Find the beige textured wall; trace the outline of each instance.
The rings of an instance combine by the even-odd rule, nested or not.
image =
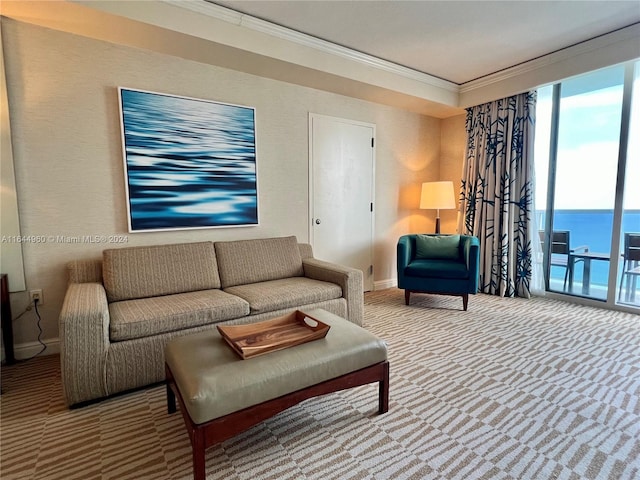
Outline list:
[[[380,284],[395,279],[395,244],[400,234],[432,228],[433,221],[416,208],[420,182],[439,178],[441,120],[367,102],[139,49],[124,47],[2,18],[2,27],[22,235],[55,236],[128,235],[128,245],[251,238],[294,234],[302,241],[308,241],[308,113],[312,112],[377,124],[375,243],[375,280]],[[256,107],[260,227],[127,234],[124,180],[118,108],[117,85]],[[27,289],[43,288],[45,303],[41,308],[44,340],[57,338],[57,320],[66,287],[65,265],[70,259],[99,257],[106,244],[49,242],[24,244],[24,255]],[[29,313],[14,323],[16,345],[36,341],[37,335],[34,318]],[[12,295],[14,317],[26,306],[26,292]]]
[[[464,114],[442,120],[441,127],[441,146],[440,169],[440,180],[450,180],[454,182],[454,189],[457,199],[459,194],[466,143],[466,134],[465,127],[466,115]],[[442,233],[457,233],[457,228],[458,210],[443,210],[441,213],[441,229]]]

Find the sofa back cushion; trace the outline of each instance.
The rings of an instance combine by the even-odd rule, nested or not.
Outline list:
[[[213,242],[190,243],[108,249],[103,251],[103,281],[109,302],[135,299],[209,289],[220,288],[220,279],[218,272]]]
[[[297,240],[295,236],[223,242],[216,242],[215,247],[222,288],[284,278],[300,276],[304,275],[302,260]]]

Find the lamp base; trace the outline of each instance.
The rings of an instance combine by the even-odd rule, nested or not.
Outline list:
[[[440,217],[436,217],[435,229],[435,233],[438,234],[440,234]]]

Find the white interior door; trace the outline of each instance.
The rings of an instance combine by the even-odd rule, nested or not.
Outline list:
[[[374,203],[375,125],[320,115],[310,114],[310,237],[316,258],[349,266],[363,271],[365,291],[373,290],[373,210]]]

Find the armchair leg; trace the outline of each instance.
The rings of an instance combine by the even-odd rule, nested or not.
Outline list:
[[[468,305],[469,294],[448,293],[436,292],[438,293],[430,292],[425,292],[418,290],[413,290],[404,289],[405,302],[405,306],[410,304],[410,295],[413,291],[413,293],[429,293],[443,295],[453,295],[462,297],[463,301],[463,307],[464,311],[467,311]]]

